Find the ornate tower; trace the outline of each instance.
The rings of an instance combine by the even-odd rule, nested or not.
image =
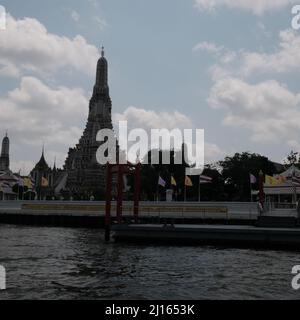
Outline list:
[[[9,139],[6,132],[6,136],[3,138],[2,145],[0,160],[0,171],[6,171],[4,172],[10,171],[9,166],[10,166],[9,153]]]
[[[109,94],[108,77],[108,64],[104,54],[104,49],[102,46],[101,55],[97,64],[96,78],[92,96],[89,105],[89,112],[87,122],[83,134],[75,148],[70,148],[65,164],[64,168],[67,172],[68,176],[66,186],[72,195],[77,195],[81,198],[86,198],[99,195],[104,194],[105,190],[105,167],[98,164],[96,157],[96,151],[101,143],[96,141],[96,135],[100,129],[112,129],[111,109],[112,105]]]
[[[30,174],[34,179],[35,180],[35,184],[37,188],[41,187],[42,182],[42,178],[46,178],[49,182],[51,179],[51,170],[47,163],[45,159],[44,152],[44,148],[43,146],[42,154],[40,159],[37,163],[33,169]]]

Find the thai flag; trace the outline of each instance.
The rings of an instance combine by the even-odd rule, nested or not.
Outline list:
[[[212,178],[204,175],[200,175],[200,182],[201,184],[212,183]]]

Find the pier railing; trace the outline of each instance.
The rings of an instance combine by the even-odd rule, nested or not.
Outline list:
[[[201,219],[224,219],[228,220],[235,219],[247,219],[254,220],[258,217],[257,204],[253,202],[149,202],[145,201],[140,203],[140,210],[139,217],[155,218],[156,217],[162,219],[166,218]],[[16,211],[24,214],[32,212],[42,215],[52,213],[50,214],[61,215],[65,214],[72,215],[97,216],[103,216],[105,212],[105,202],[91,201],[6,201],[0,201],[0,212],[6,211],[11,212]],[[123,201],[123,216],[133,217],[133,202]],[[116,203],[112,201],[112,217],[116,217]]]

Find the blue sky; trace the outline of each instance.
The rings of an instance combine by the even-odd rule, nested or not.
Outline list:
[[[94,82],[98,48],[103,44],[109,64],[109,81],[114,114],[138,127],[156,126],[155,120],[160,118],[179,127],[190,126],[205,129],[206,151],[206,162],[214,161],[234,152],[249,151],[261,153],[276,161],[281,161],[290,150],[299,148],[300,126],[299,70],[300,66],[300,31],[291,30],[293,0],[278,0],[275,6],[270,0],[242,1],[220,0],[92,0],[28,1],[0,0],[8,13],[7,30],[0,31],[0,122],[2,134],[8,129],[11,140],[11,156],[13,169],[28,171],[39,158],[43,142],[46,146],[46,156],[50,165],[57,156],[58,165],[62,165],[69,146],[76,143],[85,124],[89,100]]]

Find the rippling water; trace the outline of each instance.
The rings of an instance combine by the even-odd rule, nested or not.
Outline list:
[[[291,286],[291,270],[293,265],[300,264],[300,252],[205,247],[132,245],[111,243],[104,244],[102,230],[14,226],[0,225],[0,262],[7,270],[7,290],[0,292],[0,299],[274,299],[300,299],[300,291],[294,291]]]

